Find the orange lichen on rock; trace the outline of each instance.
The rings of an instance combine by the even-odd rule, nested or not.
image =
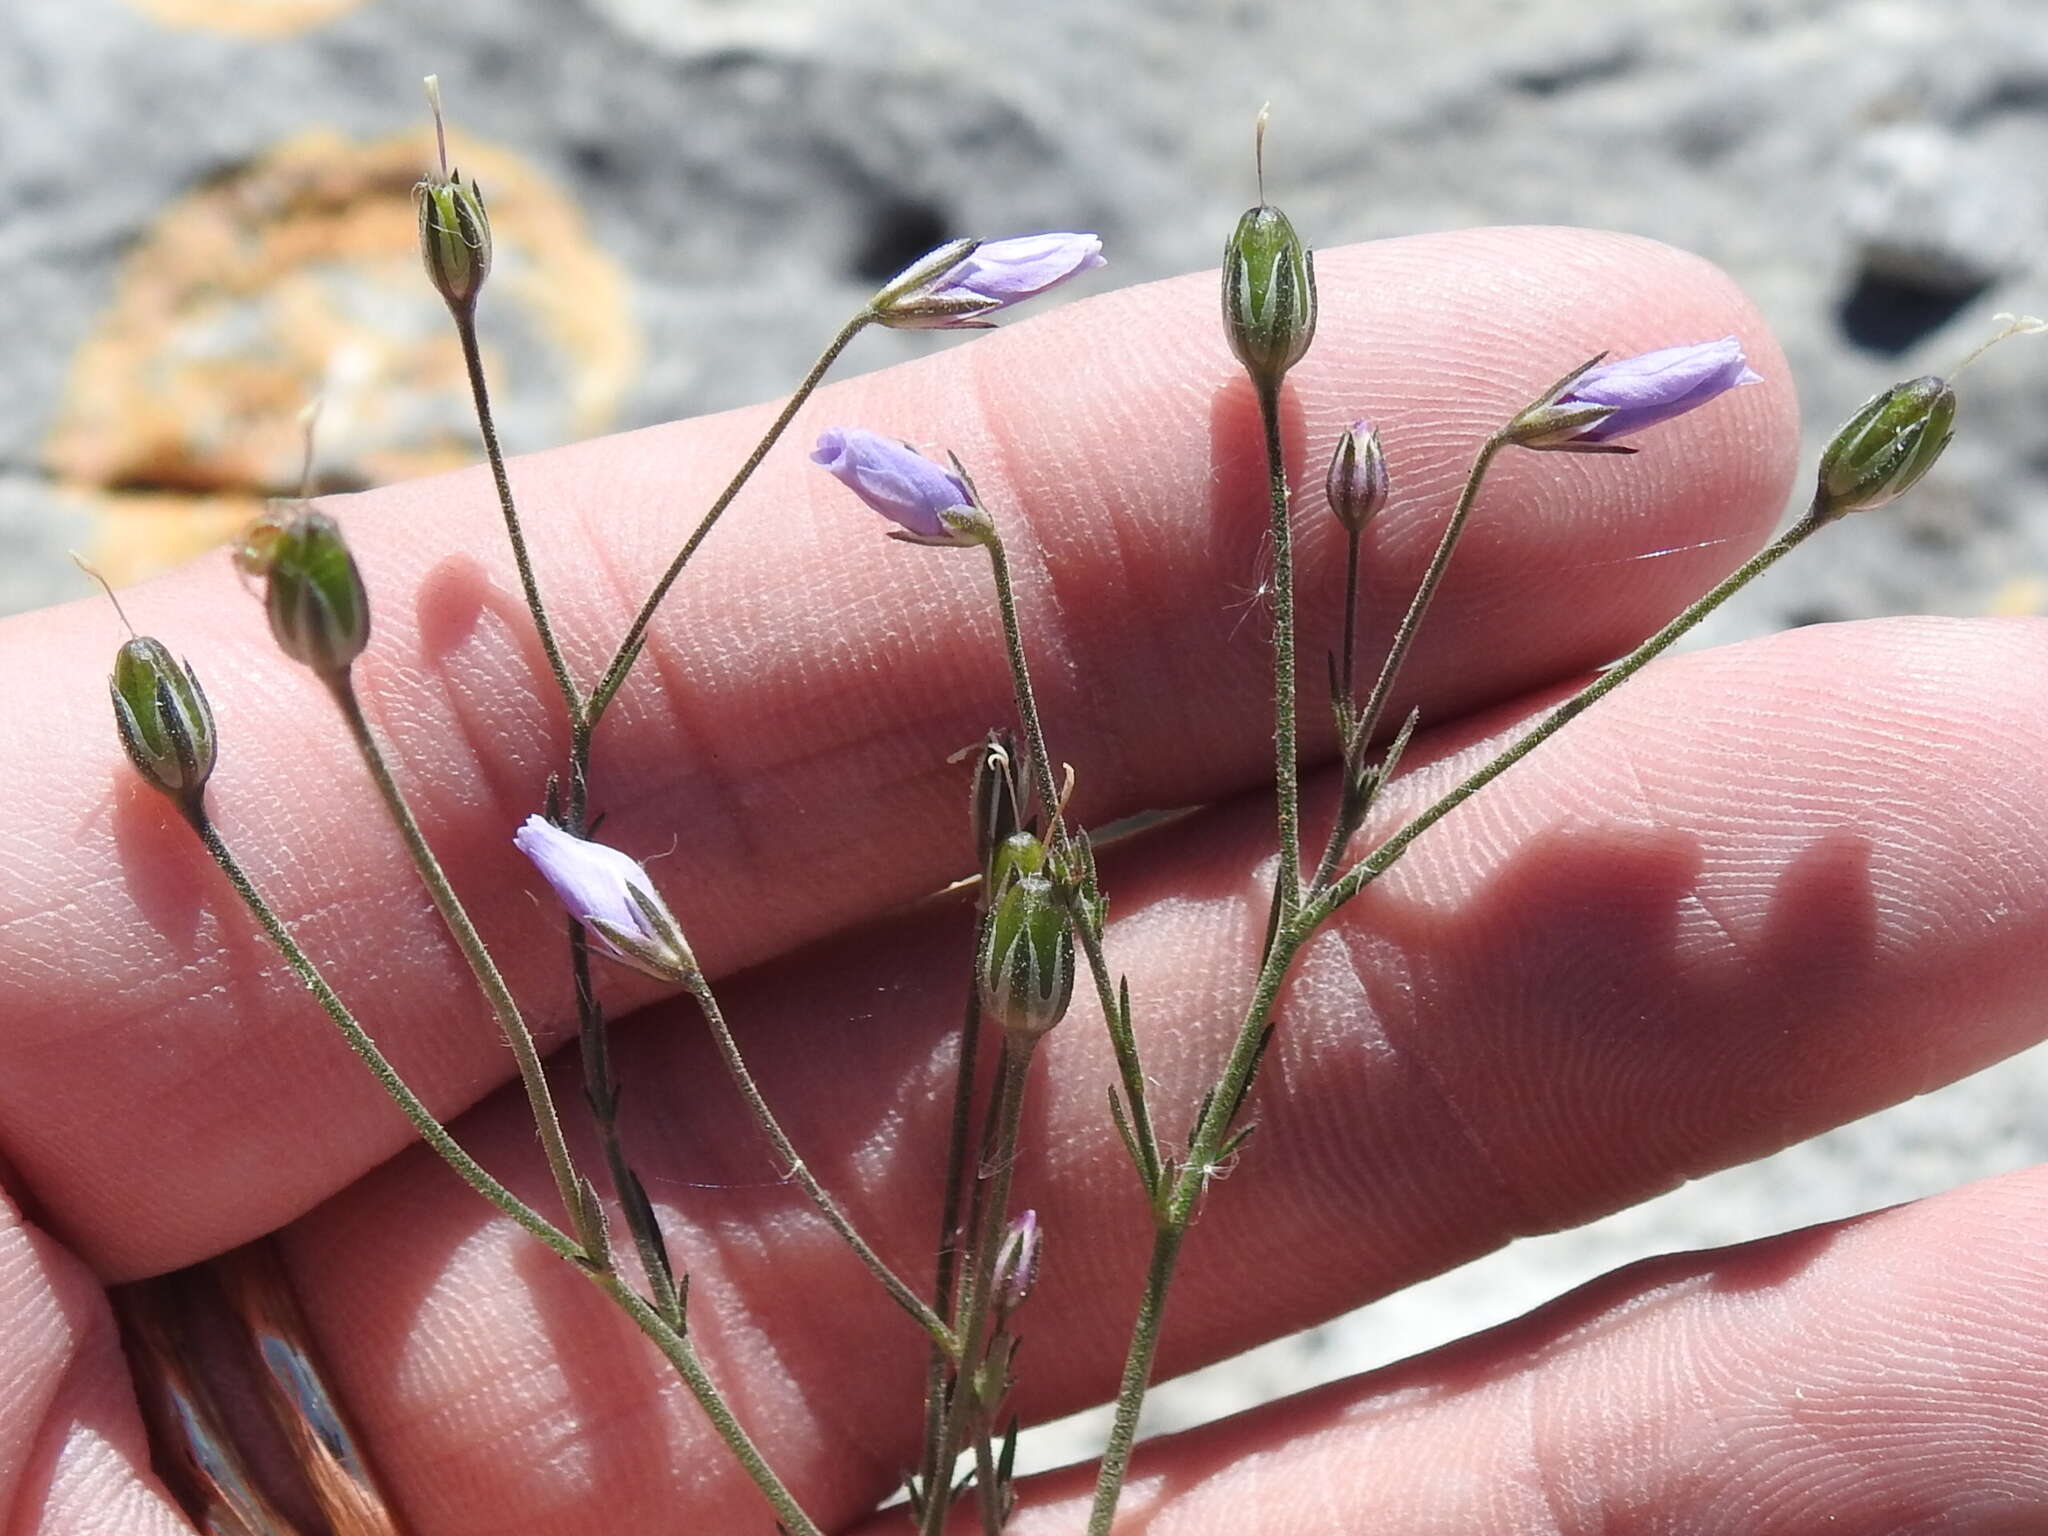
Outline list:
[[[78,352],[45,451],[58,482],[92,499],[103,515],[93,558],[115,580],[132,579],[215,542],[260,510],[265,497],[296,492],[303,450],[302,410],[321,401],[315,487],[366,485],[455,467],[479,454],[458,343],[420,265],[412,189],[434,151],[424,134],[360,145],[319,130],[292,138],[250,165],[186,194],[161,215],[124,266],[112,303]],[[466,140],[456,146],[461,164],[489,196],[500,255],[481,323],[502,419],[541,415],[553,437],[585,436],[608,426],[639,361],[624,275],[590,240],[579,212],[566,196],[508,152]]]

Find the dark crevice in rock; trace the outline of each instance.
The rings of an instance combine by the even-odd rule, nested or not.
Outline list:
[[[1989,286],[1989,282],[1954,279],[1945,281],[1885,272],[1864,266],[1841,301],[1837,320],[1843,334],[1853,345],[1887,356],[1897,356],[1941,327]]]
[[[931,202],[907,198],[890,198],[881,203],[873,213],[863,241],[853,258],[851,275],[866,283],[881,283],[892,277],[916,260],[955,234],[944,211]]]

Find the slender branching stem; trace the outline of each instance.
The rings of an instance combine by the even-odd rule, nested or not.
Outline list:
[[[1739,590],[1830,521],[1815,507],[1802,516],[1792,527],[1597,678],[1562,703],[1491,760],[1397,830],[1314,901],[1308,911],[1318,921],[1336,910],[1393,865],[1421,834],[1522,759],[1601,698],[1630,679]]]
[[[596,1247],[588,1227],[596,1213],[588,1211],[535,1042],[508,987],[422,833],[361,706],[348,671],[326,679],[350,733],[411,856],[423,885],[464,957],[511,1048],[541,1143],[561,1198],[587,1248]]]
[[[1015,704],[1025,730],[1027,746],[1039,791],[1050,816],[1049,846],[1062,851],[1067,844],[1059,782],[1055,779],[1027,662],[1007,551],[999,532],[991,525],[984,541],[991,560],[993,578],[999,604]]]
[[[823,1536],[822,1530],[806,1513],[772,1469],[724,1399],[686,1335],[675,1328],[618,1276],[615,1270],[590,1271],[591,1277],[628,1315],[669,1360],[725,1444],[766,1499],[790,1536]]]
[[[558,643],[530,559],[495,425],[482,361],[473,306],[450,306],[463,355],[477,420],[527,606],[572,727],[581,723],[584,711],[582,697]]]
[[[1146,1083],[1129,1019],[1124,1015],[1123,998],[1110,973],[1102,937],[1090,921],[1077,921],[1074,926],[1107,1026],[1116,1059],[1137,1158],[1137,1170],[1150,1200],[1158,1200],[1163,1181],[1163,1166],[1149,1106]]]
[[[686,1339],[620,1280],[614,1271],[596,1264],[581,1243],[554,1226],[495,1179],[460,1146],[406,1084],[329,985],[252,882],[210,820],[202,815],[194,824],[199,837],[253,917],[377,1081],[431,1149],[473,1190],[605,1291],[672,1363],[712,1424],[790,1532],[813,1536],[822,1534],[772,1472],[727,1405]]]
[[[717,1050],[749,1110],[792,1177],[800,1185],[829,1224],[907,1314],[922,1327],[938,1347],[954,1355],[960,1346],[954,1332],[863,1239],[835,1198],[823,1186],[796,1149],[754,1081],[709,984],[700,974],[685,984],[711,1032]]]
[[[985,1434],[975,1380],[988,1342],[995,1262],[1002,1241],[1021,1131],[1027,1081],[1037,1038],[1006,1032],[990,1123],[992,1131],[977,1187],[981,1196],[956,1320],[961,1330],[958,1360],[943,1433],[938,1486],[931,1491],[920,1527],[921,1536],[938,1536],[944,1528],[950,1496],[950,1472],[971,1428]]]
[[[1164,1204],[1117,1399],[1111,1434],[1100,1468],[1086,1536],[1109,1536],[1156,1356],[1165,1302],[1182,1243],[1250,1085],[1285,977],[1295,955],[1324,920],[1395,863],[1422,834],[1604,696],[1627,681],[1732,596],[1829,521],[1817,504],[1787,531],[1589,685],[1557,707],[1494,758],[1400,828],[1354,868],[1312,897],[1276,930],[1234,1045],[1190,1142],[1190,1152]]]
[[[272,908],[258,892],[211,820],[203,816],[194,824],[198,836],[243,903],[304,986],[311,992],[348,1044],[421,1137],[467,1185],[560,1256],[580,1263],[585,1256],[581,1245],[519,1199],[472,1158],[402,1080],[397,1071],[335,993]]]
[[[961,1199],[971,1143],[982,1016],[979,987],[971,983],[968,987],[954,1087],[933,1291],[935,1313],[958,1334],[960,1320],[954,1310],[954,1292],[962,1235]],[[946,1386],[951,1356],[934,1341],[927,1372],[924,1447],[918,1474],[920,1486],[930,1497],[945,1469],[942,1465]]]
[[[649,593],[589,698],[584,717],[593,728],[612,702],[638,656],[653,617],[687,563],[851,341],[877,318],[872,309],[864,309],[844,326],[812,366],[757,444],[719,495]]]
[[[1432,603],[1474,507],[1482,483],[1495,457],[1508,442],[1503,430],[1489,437],[1479,450],[1429,564],[1398,627],[1370,695],[1356,717],[1344,760],[1345,788],[1340,794],[1340,810],[1310,886],[1311,897],[1322,890],[1339,866],[1345,847],[1368,807],[1348,792],[1378,729],[1400,673],[1426,613]],[[1345,699],[1351,699],[1349,674],[1353,597],[1347,610]],[[1354,580],[1356,540],[1353,536]]]
[[[1354,699],[1361,535],[1363,527],[1347,527],[1346,585],[1339,693],[1339,703],[1348,707]]]
[[[1049,845],[1063,851],[1068,842],[1058,791],[1027,660],[1011,570],[1005,544],[992,526],[986,538],[1005,638],[1015,706],[1024,729],[1032,770],[1050,813]],[[1074,926],[1088,959],[1114,1050],[1141,1159],[1140,1170],[1150,1192],[1159,1185],[1159,1158],[1146,1098],[1144,1076],[1133,1034],[1121,1023],[1120,999],[1111,978],[1100,940],[1088,921],[1076,921]]]
[[[1257,387],[1258,403],[1263,427],[1270,507],[1270,532],[1273,556],[1272,593],[1272,642],[1274,671],[1276,816],[1279,848],[1275,909],[1282,923],[1293,914],[1300,902],[1299,776],[1296,707],[1296,665],[1295,600],[1289,499],[1281,433],[1278,384]]]

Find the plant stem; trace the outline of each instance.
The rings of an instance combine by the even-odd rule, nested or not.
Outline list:
[[[337,996],[271,907],[254,886],[210,819],[203,816],[194,824],[198,836],[241,900],[305,987],[311,992],[348,1044],[421,1137],[467,1185],[559,1255],[576,1262],[585,1260],[584,1248],[509,1191],[466,1152],[404,1082],[393,1066]]]
[[[795,1148],[754,1081],[708,982],[700,974],[685,984],[708,1025],[721,1058],[752,1115],[793,1177],[832,1227],[905,1312],[925,1330],[936,1346],[953,1355],[960,1347],[954,1332],[875,1252],[855,1228],[834,1197],[821,1184]]]
[[[844,326],[813,365],[743,464],[723,489],[646,598],[589,699],[584,717],[593,728],[611,703],[636,660],[653,617],[672,586],[709,532],[767,455],[843,351],[859,333],[876,319],[873,309],[864,309]]]
[[[961,1243],[961,1197],[971,1138],[982,1015],[978,985],[970,983],[967,991],[948,1140],[932,1310],[957,1334],[959,1319],[954,1311],[956,1270]],[[918,1475],[928,1498],[936,1485],[941,1469],[947,1371],[952,1357],[934,1341],[927,1373],[924,1446]]]
[[[1275,910],[1283,923],[1300,904],[1299,787],[1296,709],[1294,580],[1288,498],[1277,385],[1257,385],[1267,464],[1273,556],[1272,600],[1275,715],[1275,783],[1279,850]]]
[[[1033,771],[1051,819],[1048,843],[1056,849],[1065,850],[1068,838],[1024,646],[1011,569],[1001,535],[992,526],[986,540],[1001,615],[1015,706],[1024,728]],[[1117,1061],[1141,1155],[1140,1174],[1147,1179],[1148,1192],[1157,1191],[1159,1160],[1146,1100],[1143,1071],[1132,1032],[1122,1026],[1118,995],[1111,982],[1099,938],[1087,921],[1074,922],[1089,960]]]
[[[529,556],[495,426],[479,347],[473,306],[450,306],[466,366],[475,412],[528,609],[573,728],[582,722],[584,708],[581,696],[556,639]]]
[[[1479,450],[1431,560],[1390,645],[1370,697],[1355,720],[1352,738],[1346,745],[1340,809],[1310,887],[1311,898],[1322,890],[1340,863],[1346,845],[1370,805],[1353,797],[1351,786],[1376,733],[1396,681],[1424,617],[1435,596],[1476,501],[1479,490],[1493,459],[1508,442],[1503,431],[1490,436]],[[1345,697],[1348,703],[1352,614],[1347,609],[1346,670]]]
[[[1739,590],[1831,520],[1814,507],[1784,533],[1595,680],[1551,711],[1545,718],[1490,761],[1404,825],[1325,892],[1310,906],[1318,921],[1336,910],[1397,861],[1418,836],[1515,764],[1601,698],[1631,678]]]
[[[1352,870],[1315,896],[1276,930],[1238,1036],[1191,1140],[1188,1160],[1175,1180],[1161,1219],[1119,1390],[1111,1434],[1100,1468],[1086,1536],[1109,1536],[1157,1351],[1165,1300],[1182,1242],[1198,1208],[1200,1197],[1256,1069],[1262,1040],[1293,957],[1321,923],[1398,860],[1415,839],[1604,696],[1628,680],[1734,594],[1828,522],[1817,504],[1783,535],[1745,563],[1613,667],[1544,717],[1543,721],[1405,825]]]
[[[670,1361],[715,1429],[755,1486],[761,1491],[791,1536],[824,1536],[820,1528],[813,1522],[772,1469],[724,1400],[686,1336],[669,1325],[646,1300],[626,1286],[614,1270],[590,1271],[591,1278],[623,1309]]]
[[[264,932],[420,1136],[468,1186],[611,1296],[674,1365],[711,1422],[792,1533],[822,1535],[771,1471],[718,1392],[689,1343],[611,1271],[596,1266],[583,1245],[554,1226],[502,1185],[467,1153],[415,1095],[335,993],[246,874],[210,820],[202,816],[193,825],[203,844]]]
[[[999,604],[1014,698],[1026,735],[1026,740],[1041,797],[1052,821],[1047,844],[1058,851],[1067,845],[1058,783],[1055,779],[1026,658],[1007,551],[999,532],[991,526],[985,541]]]
[[[594,1249],[593,1233],[586,1229],[597,1214],[587,1209],[535,1043],[506,984],[425,839],[362,709],[348,671],[343,671],[326,680],[359,751],[412,858],[428,894],[471,969],[513,1053],[541,1144],[563,1203],[586,1247]]]
[[[1341,659],[1340,700],[1347,707],[1353,699],[1354,684],[1361,534],[1362,527],[1347,528],[1346,593],[1344,603],[1344,620]]]
[[[991,1118],[990,1161],[977,1172],[988,1185],[979,1206],[966,1282],[956,1316],[962,1330],[954,1382],[945,1422],[939,1468],[940,1488],[928,1497],[920,1536],[938,1536],[943,1530],[950,1498],[952,1465],[964,1443],[971,1417],[979,1410],[975,1379],[987,1341],[994,1267],[1004,1228],[1021,1130],[1026,1085],[1037,1038],[1006,1033]]]

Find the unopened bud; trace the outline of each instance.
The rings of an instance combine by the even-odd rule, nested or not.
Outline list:
[[[1339,439],[1326,476],[1326,495],[1333,514],[1350,533],[1359,533],[1387,502],[1390,486],[1385,459],[1376,427],[1362,419],[1353,423]]]
[[[439,145],[439,170],[417,183],[415,194],[422,259],[430,281],[452,309],[464,313],[472,309],[491,267],[492,241],[487,212],[479,188],[449,168],[437,77],[425,81]]]
[[[1020,874],[1000,893],[986,920],[976,969],[982,1006],[1010,1032],[1033,1038],[1051,1029],[1062,1019],[1070,1002],[1074,978],[1074,947],[1068,911],[1049,880],[1039,874]]]
[[[1821,456],[1815,504],[1822,515],[1830,518],[1885,506],[1910,490],[1925,474],[1952,440],[1957,398],[1949,381],[1931,374],[1898,384],[1872,398],[1839,430]]]
[[[1275,390],[1284,376],[1306,353],[1314,337],[1317,309],[1312,254],[1301,242],[1288,218],[1278,209],[1262,203],[1243,214],[1226,247],[1222,271],[1222,303],[1226,334],[1233,351],[1258,386]]]
[[[994,1300],[999,1313],[1006,1317],[1020,1307],[1036,1284],[1042,1257],[1042,1233],[1034,1210],[1027,1209],[1011,1221],[1004,1235],[994,1266]]]
[[[266,608],[273,635],[286,654],[329,680],[344,675],[366,646],[370,631],[369,607],[361,576],[336,521],[324,513],[304,508],[277,527],[268,554]]]
[[[190,665],[180,663],[158,639],[136,635],[120,646],[109,684],[117,727],[124,750],[144,780],[176,801],[188,820],[196,820],[202,812],[203,790],[217,758],[212,710]]]

